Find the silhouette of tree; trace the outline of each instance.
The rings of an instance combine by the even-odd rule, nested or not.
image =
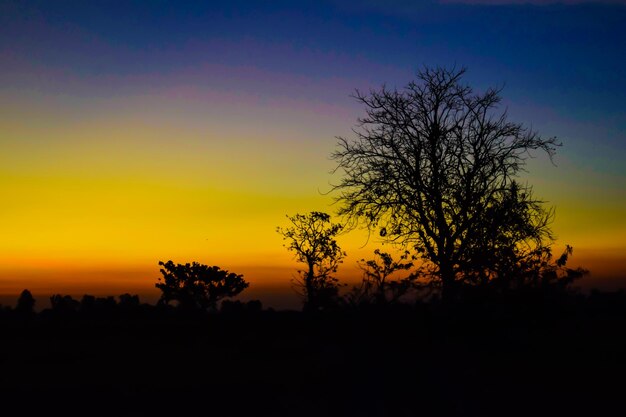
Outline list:
[[[360,303],[373,302],[380,305],[397,302],[400,298],[408,293],[415,285],[418,275],[413,272],[401,278],[397,277],[397,272],[408,271],[414,266],[412,261],[408,260],[410,256],[410,252],[406,251],[401,255],[399,260],[394,260],[391,254],[376,249],[374,253],[376,257],[369,260],[361,259],[359,266],[364,274],[363,281],[360,287],[352,291],[354,296],[358,297]]]
[[[64,315],[67,315],[76,313],[80,305],[79,301],[75,300],[69,295],[56,294],[50,297],[51,307],[54,312]]]
[[[551,247],[540,247],[533,252],[523,257],[521,261],[523,267],[513,270],[511,274],[514,279],[509,281],[518,288],[525,288],[527,287],[544,290],[543,291],[563,293],[571,283],[589,273],[589,271],[583,268],[570,268],[566,266],[569,258],[573,252],[573,248],[568,244],[562,254],[555,261],[553,258]]]
[[[119,304],[118,304],[121,308],[128,309],[135,309],[139,307],[140,305],[140,300],[139,295],[132,295],[128,293],[124,293],[124,294],[119,295]]]
[[[522,125],[507,121],[507,111],[497,113],[500,89],[492,88],[479,95],[460,81],[466,69],[425,68],[417,74],[418,81],[409,83],[403,91],[385,88],[365,94],[356,91],[355,98],[366,107],[366,116],[359,120],[354,141],[339,137],[339,148],[332,156],[343,176],[334,189],[341,207],[339,211],[352,227],[360,224],[378,232],[385,239],[415,250],[430,268],[444,299],[454,298],[458,284],[489,281],[495,278],[504,278],[508,267],[521,267],[523,258],[530,255],[537,249],[549,247],[552,237],[548,226],[554,212],[543,209],[541,202],[532,198],[531,187],[518,184],[514,179],[524,167],[531,150],[545,151],[551,160],[558,145],[556,138],[544,139]]]
[[[86,294],[84,294],[80,302],[79,311],[82,313],[86,313],[88,314],[93,312],[96,308],[96,297],[92,295]]]
[[[333,304],[338,296],[339,281],[331,275],[336,272],[339,265],[346,254],[340,248],[335,238],[343,229],[343,225],[332,223],[329,214],[314,211],[307,214],[298,214],[287,217],[292,225],[286,228],[277,227],[277,231],[287,243],[284,247],[295,253],[297,261],[305,264],[307,269],[298,271],[300,277],[296,282],[304,299],[304,309],[308,311],[315,311]]]
[[[36,301],[28,289],[24,289],[18,298],[15,311],[21,314],[28,315],[32,315],[34,312],[34,308]]]
[[[216,266],[209,266],[195,262],[183,264],[174,264],[171,260],[166,263],[159,261],[159,265],[164,267],[160,271],[163,276],[155,286],[162,291],[159,303],[168,304],[172,301],[177,302],[180,308],[188,310],[200,309],[205,310],[209,309],[215,310],[218,302],[223,298],[236,296],[249,286],[243,276],[223,270]]]

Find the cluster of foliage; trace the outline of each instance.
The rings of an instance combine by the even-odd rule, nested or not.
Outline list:
[[[399,278],[397,273],[410,271],[414,266],[415,257],[406,251],[401,255],[399,260],[395,260],[391,254],[376,249],[374,252],[375,258],[369,260],[361,259],[359,266],[363,273],[363,279],[360,286],[355,286],[349,293],[345,295],[344,300],[348,305],[354,305],[373,304],[380,305],[395,304],[408,294],[418,286],[419,272],[413,271]]]
[[[36,301],[31,292],[27,289],[24,289],[17,300],[16,309],[15,309],[18,314],[25,315],[29,315],[34,313],[34,309],[35,307]]]
[[[195,262],[183,264],[176,264],[171,260],[165,263],[159,261],[159,265],[163,267],[160,271],[163,276],[155,286],[162,291],[159,303],[168,304],[174,301],[181,309],[190,310],[215,310],[219,301],[225,298],[236,296],[249,286],[241,275],[223,270],[216,266],[209,266]]]

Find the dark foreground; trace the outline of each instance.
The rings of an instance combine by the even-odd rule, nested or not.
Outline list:
[[[565,416],[577,415],[614,416],[626,414],[626,297],[622,293],[549,300],[539,298],[493,302],[469,302],[451,307],[424,305],[383,310],[374,308],[313,315],[290,312],[255,312],[237,311],[201,317],[184,317],[174,312],[143,308],[112,314],[42,314],[27,317],[5,314],[0,319],[0,415],[169,416]]]

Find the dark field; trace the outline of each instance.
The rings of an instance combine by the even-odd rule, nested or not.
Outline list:
[[[556,300],[536,297],[498,301],[475,300],[447,307],[435,303],[382,309],[373,307],[307,315],[297,312],[249,311],[242,309],[210,315],[188,315],[144,305],[125,311],[93,312],[88,314],[46,311],[37,315],[20,316],[13,311],[4,311],[0,317],[0,411],[3,415],[170,416],[510,416],[624,415],[626,411],[626,332],[626,295],[622,293],[595,293],[588,297],[570,296]]]

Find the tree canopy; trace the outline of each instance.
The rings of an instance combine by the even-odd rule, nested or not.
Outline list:
[[[163,304],[168,304],[173,301],[177,303],[180,308],[189,310],[198,309],[206,310],[210,309],[215,310],[219,301],[224,298],[236,296],[249,286],[241,275],[223,270],[217,266],[209,266],[195,262],[183,264],[176,264],[171,260],[165,263],[159,261],[159,265],[163,267],[160,271],[163,276],[155,286],[163,292],[159,301]]]

